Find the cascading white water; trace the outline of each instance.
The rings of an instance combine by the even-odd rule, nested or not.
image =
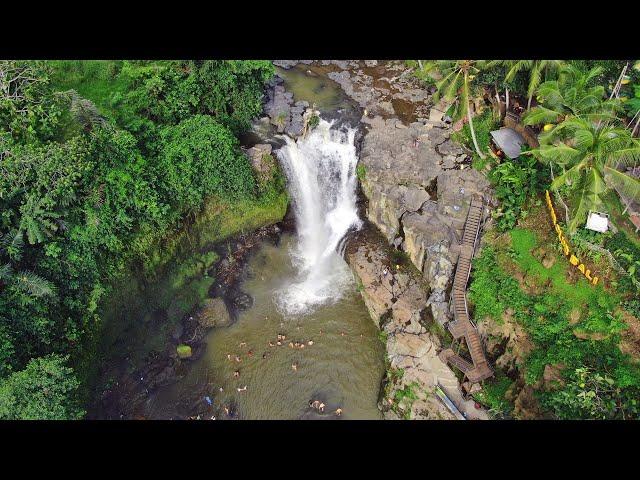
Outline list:
[[[278,156],[288,179],[289,189],[296,218],[298,241],[291,254],[298,273],[297,278],[276,293],[276,303],[281,312],[288,315],[308,313],[316,306],[338,300],[352,280],[348,267],[335,250],[350,227],[361,228],[362,222],[357,215],[356,198],[356,188],[357,182],[355,172],[357,162],[354,129],[340,130],[332,128],[332,123],[320,119],[319,125],[305,137],[294,142],[290,137],[284,137],[287,144],[278,150]]]

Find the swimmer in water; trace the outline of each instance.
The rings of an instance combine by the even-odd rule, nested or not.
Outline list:
[[[270,347],[274,347],[275,345],[273,342],[269,341],[268,343]]]
[[[242,347],[246,346],[246,342],[240,342],[239,346]]]
[[[293,362],[292,366],[291,364],[293,371],[297,371],[298,365],[296,361],[294,364]]]
[[[290,342],[289,345],[290,348],[294,348],[294,343],[292,342]]]
[[[242,361],[240,357],[237,355],[235,356],[235,360],[236,362],[240,362]]]
[[[239,378],[240,374],[241,373],[237,370],[233,372],[235,373],[233,374],[234,378]]]
[[[342,409],[341,408],[337,408],[335,412],[335,413],[337,416],[341,416],[342,412]]]
[[[249,357],[252,357],[253,355],[253,351],[251,350],[250,349],[247,353]]]
[[[231,360],[231,354],[227,354],[227,359],[230,360]]]
[[[310,340],[306,343],[310,346],[312,346],[314,344],[313,340]]]
[[[241,388],[237,388],[237,391],[240,392],[245,392],[247,390],[247,386],[245,384],[245,386]]]
[[[325,404],[321,402],[320,403],[318,407],[319,412],[322,413],[324,412]]]

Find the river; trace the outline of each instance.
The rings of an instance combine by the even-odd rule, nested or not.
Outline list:
[[[363,302],[352,274],[340,254],[341,242],[347,232],[362,226],[356,207],[356,165],[355,130],[349,126],[358,113],[337,84],[326,78],[307,74],[300,68],[283,74],[288,91],[293,91],[296,100],[306,100],[316,105],[324,119],[307,136],[296,141],[282,135],[276,140],[283,146],[276,152],[286,178],[295,218],[295,233],[284,233],[275,241],[264,241],[249,258],[244,268],[239,288],[253,299],[251,307],[240,312],[232,326],[211,329],[206,339],[207,350],[194,361],[182,361],[175,381],[147,392],[140,416],[149,419],[197,418],[206,419],[381,419],[377,404],[384,371],[385,345],[378,339],[378,331]],[[325,409],[309,407],[314,400]]]

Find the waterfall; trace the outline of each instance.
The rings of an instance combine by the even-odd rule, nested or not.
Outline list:
[[[288,185],[297,224],[297,241],[291,252],[292,261],[297,270],[297,277],[276,293],[276,304],[283,314],[290,315],[308,313],[319,305],[338,300],[353,280],[346,264],[336,250],[347,231],[352,228],[360,228],[362,223],[357,214],[356,199],[357,181],[355,171],[357,162],[354,129],[332,129],[332,123],[320,119],[319,125],[304,137],[295,141],[288,137],[284,137],[286,143],[277,153],[288,180]]]

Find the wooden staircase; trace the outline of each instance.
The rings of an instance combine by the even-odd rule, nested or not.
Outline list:
[[[478,196],[473,196],[465,224],[454,280],[451,299],[453,303],[454,320],[448,324],[448,328],[456,342],[464,338],[471,357],[471,363],[450,348],[443,350],[439,355],[441,360],[457,368],[464,374],[472,385],[493,376],[493,372],[486,359],[480,336],[475,325],[469,317],[466,298],[466,288],[471,269],[471,262],[473,258],[483,218],[484,201]]]

